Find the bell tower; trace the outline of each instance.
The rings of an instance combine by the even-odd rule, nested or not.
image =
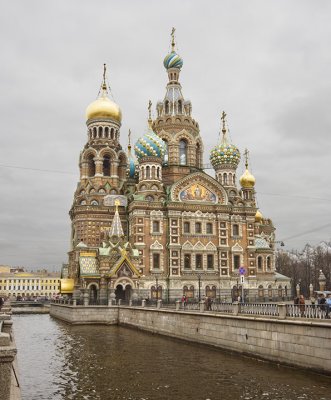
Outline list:
[[[185,99],[182,93],[182,88],[179,82],[179,77],[183,63],[182,59],[175,50],[175,30],[173,27],[171,35],[171,52],[164,58],[164,66],[167,71],[169,80],[166,89],[166,93],[163,101],[159,101],[156,108],[157,112],[157,117],[153,124],[153,129],[165,143],[166,149],[163,165],[163,180],[166,185],[170,185],[179,179],[193,172],[202,168],[203,146],[202,140],[200,136],[198,123],[192,117],[192,106],[190,101]]]
[[[71,249],[74,250],[80,242],[89,247],[98,247],[110,226],[115,211],[107,205],[107,197],[117,195],[123,195],[126,181],[127,157],[120,144],[120,130],[122,114],[120,108],[110,97],[111,93],[106,74],[106,65],[104,65],[102,82],[97,99],[86,108],[87,141],[79,157],[80,180],[77,185],[72,206],[69,214],[72,221]],[[126,228],[125,217],[122,225]]]

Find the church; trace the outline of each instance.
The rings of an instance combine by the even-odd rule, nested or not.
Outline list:
[[[111,98],[104,68],[103,80],[98,98],[89,105],[86,111],[87,141],[80,154],[79,163],[80,176],[70,212],[71,224],[71,248],[69,252],[69,262],[62,269],[62,292],[79,299],[87,291],[91,304],[106,304],[111,299],[136,300],[145,298],[172,301],[186,295],[191,302],[207,296],[219,301],[230,301],[242,295],[246,301],[273,300],[290,296],[290,279],[275,273],[275,229],[271,220],[263,216],[257,207],[255,196],[255,179],[250,170],[247,150],[241,155],[239,149],[229,139],[226,114],[222,113],[219,141],[210,153],[210,162],[214,172],[214,177],[206,173],[203,162],[204,146],[198,123],[195,119],[191,102],[184,98],[180,78],[184,60],[176,52],[174,29],[171,36],[171,51],[165,58],[163,63],[168,77],[164,99],[156,104],[156,119],[152,120],[151,101],[146,131],[132,147],[130,135],[127,151],[120,144],[121,109]],[[245,164],[245,172],[238,180],[237,169],[242,157]]]

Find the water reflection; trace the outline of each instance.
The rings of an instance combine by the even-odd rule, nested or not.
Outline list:
[[[331,383],[328,378],[305,372],[257,361],[205,347],[115,326],[78,326],[72,327],[50,318],[48,315],[14,315],[14,331],[19,353],[20,377],[24,400],[91,399],[117,399],[148,400],[171,399],[234,400],[239,399],[290,400],[299,399],[324,400],[331,399]]]

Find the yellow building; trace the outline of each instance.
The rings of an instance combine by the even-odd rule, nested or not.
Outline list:
[[[30,272],[32,273],[24,272],[13,273],[6,271],[8,272],[0,272],[0,296],[14,298],[20,296],[23,298],[37,297],[41,296],[54,297],[59,293],[60,281],[60,273],[50,273],[46,271]]]

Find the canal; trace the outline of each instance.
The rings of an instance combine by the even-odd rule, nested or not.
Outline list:
[[[68,400],[72,399],[133,400],[201,400],[235,400],[239,399],[288,400],[331,400],[331,379],[311,373],[255,360],[203,346],[192,344],[117,326],[70,326],[53,319],[48,315],[13,315],[15,340],[18,348],[19,373],[23,400]]]

